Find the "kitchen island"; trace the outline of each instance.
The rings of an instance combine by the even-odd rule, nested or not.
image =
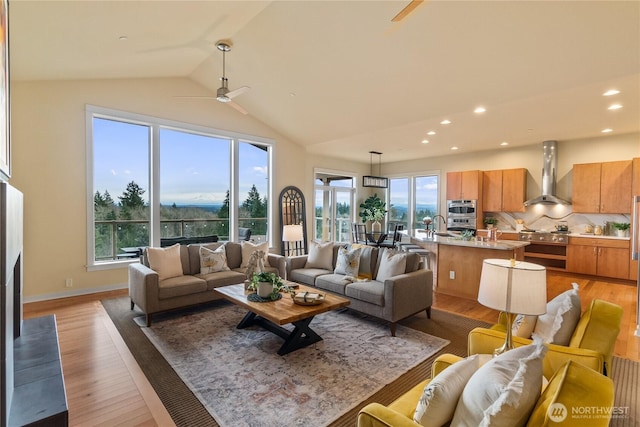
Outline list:
[[[430,264],[434,274],[435,291],[439,293],[477,300],[480,278],[484,259],[492,258],[524,260],[524,247],[530,243],[523,241],[501,240],[491,242],[465,241],[458,238],[441,236],[428,237],[424,230],[412,230],[409,241],[430,251]]]

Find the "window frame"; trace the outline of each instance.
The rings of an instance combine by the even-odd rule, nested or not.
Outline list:
[[[417,222],[415,217],[416,203],[416,179],[420,177],[432,176],[436,176],[438,181],[438,187],[436,197],[437,202],[436,209],[439,213],[440,209],[440,198],[442,186],[441,170],[435,170],[433,171],[426,171],[406,173],[396,174],[388,176],[389,182],[389,186],[385,192],[385,197],[388,210],[391,202],[391,197],[390,193],[391,189],[391,179],[408,179],[408,204],[407,209],[408,211],[407,222],[410,229]],[[385,216],[386,222],[390,221],[388,212]]]
[[[272,210],[273,200],[275,140],[268,138],[236,132],[221,130],[204,126],[160,118],[87,104],[85,108],[86,140],[86,188],[87,202],[86,206],[87,220],[86,228],[87,244],[86,250],[87,262],[87,271],[92,271],[122,268],[137,260],[115,260],[95,261],[95,238],[94,229],[95,225],[94,206],[94,173],[93,156],[94,152],[93,129],[93,119],[97,118],[150,127],[149,152],[149,169],[150,241],[153,246],[159,246],[160,240],[160,172],[159,168],[160,162],[160,129],[168,129],[216,138],[229,139],[231,144],[229,161],[230,165],[229,189],[230,197],[229,215],[230,229],[238,229],[239,153],[239,143],[248,143],[266,146],[268,171],[267,202],[267,237],[269,247],[273,247],[274,229]],[[230,241],[235,241],[238,236],[230,236]]]

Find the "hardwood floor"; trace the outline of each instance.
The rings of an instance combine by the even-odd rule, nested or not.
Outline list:
[[[24,318],[30,318],[55,313],[58,324],[60,345],[69,409],[69,420],[71,426],[174,426],[173,422],[138,366],[100,303],[101,299],[127,294],[126,290],[26,304],[24,308]],[[593,298],[599,298],[621,305],[624,311],[621,331],[613,354],[640,362],[640,338],[634,336],[636,312],[636,286],[630,282],[607,281],[555,272],[548,272],[548,299],[570,289],[571,281],[580,284],[580,294],[583,308],[587,306]],[[497,318],[497,312],[484,307],[475,301],[435,294],[434,308],[459,314],[493,323]]]

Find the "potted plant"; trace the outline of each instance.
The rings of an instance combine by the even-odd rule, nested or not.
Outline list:
[[[359,215],[363,222],[372,221],[372,232],[380,232],[381,226],[379,221],[383,219],[387,211],[386,208],[386,203],[376,195],[375,193],[358,206],[362,209],[359,213]]]
[[[613,228],[616,229],[616,235],[620,237],[625,237],[627,233],[627,231],[630,227],[630,223],[621,223],[613,222],[612,225]]]
[[[251,284],[249,285],[249,289],[255,290],[260,297],[275,300],[277,295],[284,285],[281,279],[277,274],[270,272],[261,272],[259,273],[254,273],[251,278]]]
[[[484,220],[484,224],[486,225],[488,229],[494,228],[498,222],[498,219],[493,217],[486,217]]]

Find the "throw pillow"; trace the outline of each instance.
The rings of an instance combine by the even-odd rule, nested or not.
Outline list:
[[[347,276],[356,277],[358,276],[360,261],[361,249],[356,249],[348,250],[344,247],[340,247],[338,251],[338,255],[336,265],[334,272],[336,274],[343,274]]]
[[[526,338],[530,339],[536,324],[538,316],[536,315],[526,315],[518,314],[515,318],[512,327],[512,334],[519,337]]]
[[[169,278],[181,276],[183,275],[183,270],[180,255],[180,244],[176,244],[165,248],[155,248],[151,247],[147,248],[147,256],[149,261],[149,265],[151,269],[158,273],[159,280],[163,280]]]
[[[245,268],[248,266],[249,260],[253,252],[260,250],[264,252],[264,264],[268,265],[269,242],[264,242],[257,244],[247,241],[241,241],[242,259],[241,268]]]
[[[314,268],[328,270],[333,270],[333,242],[326,242],[320,243],[312,241],[309,246],[309,252],[305,266],[305,268]]]
[[[359,267],[358,278],[371,280],[373,277],[372,262],[372,258],[375,248],[367,245],[357,244],[352,244],[350,249],[355,249],[359,248],[361,250]]]
[[[221,246],[214,250],[209,249],[201,245],[199,249],[200,261],[200,274],[203,275],[221,271],[227,271],[231,269],[227,266],[226,254],[226,250],[224,246]]]
[[[540,395],[542,387],[542,360],[547,349],[540,341],[535,343],[508,351],[490,361],[476,371],[469,380],[462,393],[458,402],[451,425],[458,427],[503,427],[515,427],[524,426]]]
[[[581,305],[578,293],[578,284],[572,283],[573,289],[564,292],[547,303],[547,309],[546,313],[538,317],[532,336],[541,338],[543,342],[556,344],[566,346],[570,343],[571,337],[580,318],[581,312]]]
[[[407,253],[396,251],[386,248],[385,248],[381,256],[380,264],[376,278],[377,281],[383,282],[387,279],[404,273],[406,268]]]
[[[439,427],[449,422],[453,417],[459,397],[462,393],[465,386],[471,377],[477,370],[479,366],[479,359],[478,355],[473,355],[455,363],[445,369],[432,379],[425,387],[414,414],[413,420],[417,423],[427,427]]]

